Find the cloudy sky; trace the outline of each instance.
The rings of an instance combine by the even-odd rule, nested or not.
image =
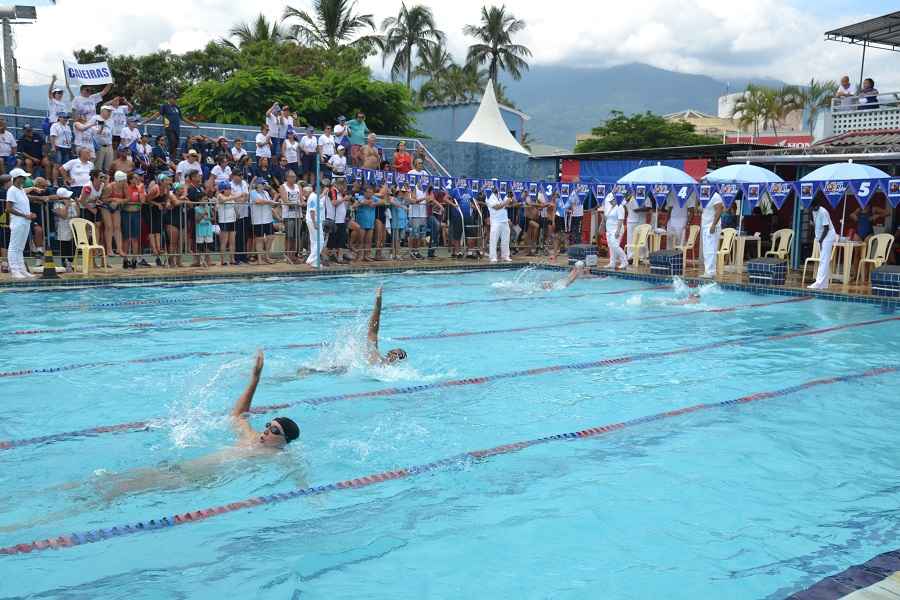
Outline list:
[[[799,84],[812,78],[836,78],[846,73],[858,78],[861,48],[824,40],[824,31],[896,10],[890,1],[847,2],[840,0],[753,0],[749,2],[723,2],[719,0],[633,0],[622,2],[507,0],[506,6],[528,25],[520,40],[533,51],[533,63],[602,66],[638,61],[673,70],[711,75],[725,79],[731,76],[768,76]],[[71,56],[72,50],[102,44],[116,53],[146,53],[160,48],[180,52],[203,47],[209,40],[221,37],[234,22],[252,19],[261,11],[270,17],[280,17],[286,3],[299,9],[309,9],[313,0],[237,2],[230,0],[154,0],[150,2],[83,0],[60,0],[51,7],[49,0],[21,1],[38,5],[38,23],[16,27],[16,49],[22,84],[46,83],[53,72],[61,75],[60,60]],[[439,27],[447,33],[449,50],[461,61],[469,41],[461,31],[465,24],[478,22],[482,0],[425,1],[433,10]],[[868,51],[866,74],[873,77],[881,91],[900,90],[900,54],[879,50]],[[399,0],[358,0],[359,12],[374,14],[377,22],[399,11]],[[372,67],[381,72],[381,59],[372,59]]]

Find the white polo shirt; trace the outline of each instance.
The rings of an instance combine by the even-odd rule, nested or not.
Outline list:
[[[0,157],[5,157],[13,155],[13,150],[17,145],[16,139],[11,132],[8,130],[0,134]]]
[[[127,127],[122,128],[119,134],[121,139],[120,140],[119,148],[128,148],[131,144],[140,140],[141,136],[141,132],[136,128],[132,128],[125,126]]]
[[[504,202],[493,191],[489,191],[486,199],[486,203],[489,209],[491,224],[499,224],[508,223],[508,213],[505,207],[501,208],[500,205]]]
[[[286,196],[286,200],[287,204],[283,205],[282,210],[282,215],[284,219],[297,218],[300,216],[300,197],[301,191],[300,186],[296,184],[292,187],[286,183],[281,186]]]
[[[66,102],[62,100],[57,100],[53,98],[48,98],[48,120],[52,123],[56,123],[58,119],[58,114],[68,112]]]
[[[719,193],[715,192],[702,212],[701,221],[701,233],[705,233],[708,232],[710,227],[715,219],[716,207],[720,206],[724,207],[724,203]],[[720,218],[716,226],[716,230],[721,229],[721,220]]]
[[[826,236],[825,241],[830,239],[833,241],[837,236],[829,212],[824,207],[820,206],[814,212],[814,217],[815,239],[820,240],[825,227],[828,227],[828,233]]]
[[[245,218],[249,216],[249,200],[246,196],[239,200],[235,199],[236,205],[237,218]],[[242,180],[238,186],[232,181],[231,183],[232,193],[233,197],[242,194],[249,194],[249,185],[246,181]]]
[[[62,167],[69,175],[72,181],[72,187],[82,187],[90,184],[90,173],[94,168],[94,163],[90,161],[83,163],[80,159],[76,158],[65,163]]]
[[[238,149],[237,147],[232,147],[231,152],[234,162],[239,162],[242,158],[248,154],[246,150],[243,148]]]
[[[176,174],[180,176],[182,181],[186,180],[191,172],[202,172],[202,168],[199,161],[192,163],[187,160],[181,160],[176,167]]]
[[[250,194],[250,210],[251,222],[253,225],[273,223],[273,216],[272,205],[268,204],[256,204],[257,200],[272,200],[269,192],[265,191],[253,190]]]
[[[604,200],[603,209],[605,220],[605,225],[607,233],[616,233],[622,220],[625,220],[625,210],[623,206],[615,203],[615,197],[613,193],[608,193]]]
[[[96,93],[86,97],[84,97],[79,94],[72,99],[72,114],[73,119],[78,116],[82,115],[89,118],[97,114],[96,107],[102,100],[102,94]]]
[[[57,121],[50,126],[50,137],[54,139],[55,147],[60,148],[71,148],[73,137],[72,132],[68,125],[63,125]]]
[[[321,153],[326,156],[331,156],[335,154],[335,139],[333,135],[326,135],[324,134],[319,136],[318,140],[318,144],[321,148]]]
[[[345,173],[346,169],[346,157],[339,154],[334,154],[329,158],[328,164],[334,173],[341,175]]]
[[[308,153],[316,153],[318,148],[318,141],[316,137],[312,135],[303,135],[300,140],[300,147],[303,152]]]
[[[262,133],[257,134],[255,140],[256,144],[256,157],[264,157],[271,158],[271,146],[265,142],[270,138]],[[264,144],[261,146],[258,144]]]
[[[12,185],[7,192],[6,203],[12,203],[15,210],[21,213],[26,214],[31,213],[30,204],[27,196],[23,190]],[[11,214],[10,226],[14,226],[18,224],[28,224],[32,221],[18,215]]]

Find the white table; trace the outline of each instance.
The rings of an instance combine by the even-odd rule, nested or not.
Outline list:
[[[863,242],[846,240],[837,242],[833,245],[832,260],[832,275],[831,279],[840,281],[845,287],[849,285],[853,261],[854,254],[857,249],[861,249],[864,245]],[[837,255],[839,251],[842,253],[842,269],[838,273],[834,268],[837,262]]]
[[[744,269],[745,244],[749,241],[755,241],[757,245],[757,258],[761,257],[761,237],[748,235],[736,235],[733,251],[733,267],[739,272]]]

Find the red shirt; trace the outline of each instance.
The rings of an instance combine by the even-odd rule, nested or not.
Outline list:
[[[402,173],[406,173],[412,169],[412,156],[407,152],[398,152],[394,154],[394,167],[397,172]]]

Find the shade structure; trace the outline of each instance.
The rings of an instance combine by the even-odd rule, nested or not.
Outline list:
[[[698,182],[685,172],[679,169],[665,165],[657,164],[636,169],[628,173],[619,179],[617,183],[628,184],[693,184]]]
[[[803,181],[829,181],[859,179],[877,179],[890,178],[891,176],[878,168],[859,163],[847,162],[829,164],[816,169],[800,179]]]
[[[711,183],[760,183],[783,182],[784,180],[775,173],[769,170],[758,166],[746,163],[730,165],[717,169],[707,174],[705,180]]]
[[[456,142],[479,143],[523,154],[530,154],[511,134],[500,113],[493,87],[493,82],[489,80],[477,111],[466,130],[458,138]]]

